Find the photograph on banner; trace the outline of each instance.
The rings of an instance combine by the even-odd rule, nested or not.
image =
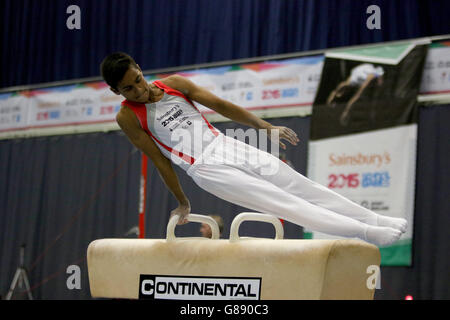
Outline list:
[[[408,44],[331,51],[327,53],[322,72],[321,79],[313,106],[313,115],[311,119],[311,140],[391,127],[404,124],[417,122],[418,116],[417,98],[427,49],[427,45],[416,45],[412,43]]]
[[[307,173],[309,178],[321,184],[372,211],[382,215],[407,219],[408,229],[397,242],[385,247],[380,247],[381,264],[387,266],[407,266],[411,264],[412,256],[413,223],[415,190],[418,106],[417,100],[427,49],[427,43],[406,43],[402,44],[378,46],[331,51],[327,53],[320,83],[312,110]],[[307,230],[307,237],[316,239],[336,237]]]

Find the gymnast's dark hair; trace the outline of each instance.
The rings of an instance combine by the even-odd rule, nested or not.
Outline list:
[[[137,65],[133,58],[127,54],[122,52],[115,52],[105,57],[101,64],[100,68],[101,74],[106,83],[112,88],[117,90],[117,85],[123,78],[130,66],[132,66],[138,69]]]

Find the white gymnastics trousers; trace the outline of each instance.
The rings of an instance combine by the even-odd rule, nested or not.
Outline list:
[[[206,191],[222,199],[249,209],[259,212],[273,215],[285,220],[304,227],[310,230],[343,237],[356,237],[364,240],[367,224],[376,226],[377,214],[359,205],[324,186],[307,178],[271,154],[228,136],[221,134],[214,142],[207,147],[200,158],[187,170],[187,174],[192,177],[196,184]]]

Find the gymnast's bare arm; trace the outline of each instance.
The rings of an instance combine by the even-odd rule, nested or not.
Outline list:
[[[269,137],[271,137],[271,130],[279,130],[279,140],[284,139],[290,142],[291,144],[296,145],[299,140],[296,133],[292,129],[281,126],[273,126],[269,123],[259,118],[252,113],[245,109],[230,102],[216,96],[207,90],[196,85],[191,81],[179,75],[172,75],[162,80],[163,83],[183,93],[190,99],[199,103],[236,122],[258,129],[266,129]],[[283,149],[286,149],[285,144],[280,141],[278,141],[280,145]]]
[[[167,187],[177,199],[179,204],[178,207],[171,212],[171,216],[175,214],[180,216],[179,225],[188,222],[183,218],[190,213],[190,203],[182,189],[175,171],[174,170],[171,161],[164,156],[151,138],[140,126],[135,114],[127,106],[122,106],[116,117],[117,122],[132,144],[134,145],[150,158]]]

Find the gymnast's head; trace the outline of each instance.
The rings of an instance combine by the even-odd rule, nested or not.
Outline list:
[[[101,74],[106,83],[110,86],[110,90],[114,92],[115,94],[124,96],[127,100],[137,102],[144,103],[148,100],[150,88],[148,84],[145,80],[141,69],[132,57],[125,53],[121,52],[116,52],[105,57],[101,64],[100,68]]]
[[[212,232],[211,228],[208,224],[202,223],[199,231],[202,235],[202,237],[208,238],[212,238]],[[217,222],[219,229],[219,237],[222,235],[224,227],[224,223],[222,218],[220,216],[216,215],[210,215],[208,216],[212,218]]]

